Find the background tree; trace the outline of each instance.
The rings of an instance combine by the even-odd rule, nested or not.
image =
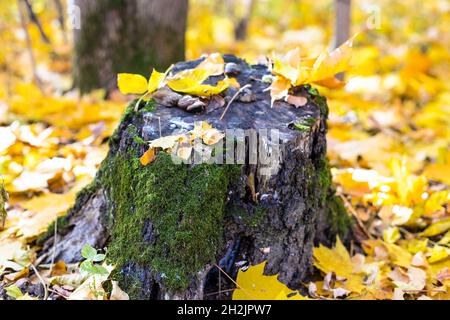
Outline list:
[[[350,38],[351,16],[351,0],[335,0],[335,32],[334,47],[336,48],[338,47]],[[337,76],[341,81],[345,74],[341,74]]]
[[[80,28],[75,31],[75,50],[74,83],[82,92],[87,92],[97,88],[113,89],[116,85],[116,74],[122,72],[138,73],[148,77],[152,68],[163,69],[175,62],[184,60],[185,44],[185,34],[187,22],[188,0],[76,0],[73,3],[80,8]]]
[[[224,2],[227,11],[233,22],[234,26],[234,34],[235,40],[240,41],[246,40],[248,32],[248,28],[250,21],[252,15],[256,5],[256,0],[249,0],[241,1],[231,0],[227,0]]]

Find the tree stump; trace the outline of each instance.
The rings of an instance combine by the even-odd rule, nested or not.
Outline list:
[[[75,205],[66,216],[58,222],[56,259],[72,262],[81,260],[80,250],[87,243],[96,248],[107,247],[108,260],[117,266],[115,276],[123,289],[134,299],[226,299],[230,297],[230,290],[217,294],[221,291],[235,287],[228,277],[235,278],[240,267],[268,261],[264,270],[267,275],[279,274],[279,280],[294,289],[300,288],[302,280],[310,274],[312,267],[312,250],[315,240],[325,241],[348,231],[349,220],[340,202],[336,201],[331,189],[331,178],[326,157],[326,122],[328,110],[325,98],[308,86],[296,88],[292,94],[308,98],[305,106],[298,108],[285,102],[276,102],[273,109],[266,79],[270,72],[265,65],[250,65],[236,57],[226,55],[225,60],[242,87],[249,84],[252,89],[246,90],[231,105],[224,118],[220,120],[225,107],[210,108],[198,113],[190,113],[178,108],[157,104],[156,108],[136,107],[136,101],[130,105],[110,143],[110,151],[93,183],[79,194]],[[258,147],[269,149],[276,143],[280,142],[279,163],[270,167],[261,163],[250,163],[248,153],[243,164],[175,164],[170,155],[160,152],[154,162],[145,167],[138,160],[148,148],[147,141],[191,130],[197,121],[205,121],[222,131],[229,129],[279,130],[279,137],[260,141]],[[174,72],[195,67],[201,60],[175,64]],[[50,236],[45,242],[43,252],[52,252],[55,239]],[[238,89],[230,88],[221,95],[229,102]],[[241,141],[249,152],[249,136]],[[218,76],[207,80],[213,84],[224,78]]]

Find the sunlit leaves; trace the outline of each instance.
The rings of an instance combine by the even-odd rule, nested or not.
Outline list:
[[[194,129],[185,134],[166,136],[153,140],[149,142],[149,148],[140,159],[140,162],[144,167],[152,163],[156,160],[156,155],[158,150],[162,150],[170,153],[174,150],[176,150],[176,155],[183,160],[188,160],[191,156],[196,142],[201,142],[208,146],[212,146],[218,143],[224,139],[225,134],[217,129],[212,127],[209,123],[202,121],[194,124]]]
[[[225,90],[230,86],[239,86],[235,80],[227,78],[218,82],[216,85],[204,84],[208,77],[222,75],[224,72],[225,62],[220,54],[216,53],[208,56],[197,67],[193,69],[184,70],[174,75],[168,76],[168,74],[172,68],[170,68],[163,74],[154,70],[148,81],[141,75],[122,73],[118,75],[118,86],[122,94],[136,94],[140,95],[145,94],[151,94],[160,88],[166,85],[171,89],[176,92],[205,97],[213,95],[219,94]]]
[[[450,230],[450,218],[448,218],[434,223],[421,233],[421,236],[426,237],[430,237],[438,235]]]
[[[236,282],[237,284],[237,288],[233,293],[233,300],[306,300],[308,299],[302,296],[298,292],[291,290],[277,279],[278,275],[268,276],[264,275],[264,269],[266,264],[265,262],[258,265],[249,267],[246,271],[239,270]]]
[[[124,94],[141,94],[145,93],[149,86],[146,78],[140,75],[124,73],[122,73],[118,75],[118,86],[120,91]]]
[[[342,87],[343,83],[336,79],[335,75],[350,69],[351,65],[352,51],[354,36],[338,48],[331,52],[326,51],[321,54],[315,59],[308,59],[303,56],[299,48],[289,51],[285,56],[274,59],[274,64],[272,72],[276,76],[271,87],[271,95],[273,101],[281,99],[285,97],[292,86],[297,86],[307,84],[316,84],[330,88],[338,88]]]
[[[208,70],[202,69],[194,69],[192,70],[186,70],[189,72],[183,72],[174,79],[168,81],[168,85],[173,91],[199,96],[209,96],[220,93],[227,89],[230,85],[225,81],[219,81],[216,86],[204,84],[203,83],[211,74]]]
[[[164,80],[166,76],[166,74],[161,73],[155,70],[153,70],[152,74],[148,82],[148,86],[147,91],[148,93],[152,93],[158,89],[161,85],[161,84]]]
[[[157,90],[166,77],[166,74],[159,73],[158,71],[154,70],[151,75],[149,80],[147,82],[147,79],[141,75],[122,73],[118,75],[118,87],[122,94],[138,94],[140,95],[146,93],[150,94]]]
[[[216,76],[221,75],[224,73],[225,63],[221,54],[219,53],[214,53],[209,55],[198,65],[196,69],[205,70],[211,75],[209,76]]]

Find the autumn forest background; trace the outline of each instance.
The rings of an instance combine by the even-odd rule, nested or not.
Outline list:
[[[316,87],[327,98],[330,111],[328,122],[328,155],[335,189],[354,225],[354,237],[349,246],[344,247],[339,239],[333,247],[316,246],[313,255],[318,278],[304,285],[304,291],[294,297],[301,299],[427,299],[450,300],[450,81],[450,3],[445,0],[420,1],[352,0],[348,38],[358,33],[353,43],[351,67],[345,74],[345,86],[338,88]],[[69,265],[55,260],[53,264],[43,264],[39,258],[40,238],[74,203],[76,194],[93,180],[100,164],[108,152],[108,138],[113,134],[127,105],[135,97],[122,94],[116,86],[97,89],[81,94],[74,84],[74,16],[67,15],[71,1],[29,0],[1,0],[0,5],[0,185],[5,189],[0,196],[0,291],[6,299],[126,299],[128,295],[113,283],[112,291],[101,287],[92,288],[92,275],[77,264]],[[296,48],[305,56],[313,57],[336,47],[337,28],[344,22],[336,22],[336,3],[332,0],[256,0],[238,1],[190,0],[185,38],[185,61],[216,52],[234,54],[250,62],[267,64],[270,59]],[[254,266],[238,276],[236,286],[241,292],[239,298],[287,298],[292,291],[273,276],[263,276],[261,266]],[[92,247],[82,254],[85,260],[100,266],[105,258]],[[25,287],[39,286],[34,297]],[[107,279],[113,267],[104,265]]]

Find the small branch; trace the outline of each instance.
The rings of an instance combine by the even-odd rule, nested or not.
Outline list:
[[[28,1],[30,0],[23,0],[24,4],[25,3],[30,20],[36,25],[38,29],[42,39],[45,43],[50,44],[50,40],[44,31],[42,25],[39,20],[33,9],[31,3]]]
[[[220,119],[220,121],[222,121],[229,108],[231,105],[244,90],[251,87],[251,85],[249,84],[247,84],[238,91],[232,98],[225,109]]]
[[[36,268],[32,263],[31,266],[31,267],[35,273],[44,289],[44,299],[42,300],[47,300],[48,296],[48,289],[46,284],[44,280],[41,276],[37,269]]]
[[[235,284],[237,288],[241,290],[251,298],[251,299],[256,300],[257,300],[244,289],[230,276],[219,266],[216,264],[213,265],[218,268],[229,280]]]
[[[364,233],[369,239],[373,239],[373,238],[366,228],[363,223],[358,216],[357,212],[354,209],[350,202],[341,194],[339,194],[339,197],[344,201],[345,205],[349,210],[350,212],[355,218],[359,226]]]
[[[61,30],[63,34],[64,43],[67,43],[68,41],[66,30],[65,21],[64,8],[62,3],[61,0],[54,0],[54,2],[56,9],[58,13],[58,19],[60,26]]]
[[[22,0],[17,0],[19,15],[21,26],[23,30],[25,35],[25,39],[28,52],[32,71],[33,79],[35,83],[38,87],[40,89],[41,93],[44,93],[42,86],[41,80],[39,78],[37,74],[36,67],[36,62],[33,51],[31,39],[28,29],[25,16],[23,12],[22,5]]]

